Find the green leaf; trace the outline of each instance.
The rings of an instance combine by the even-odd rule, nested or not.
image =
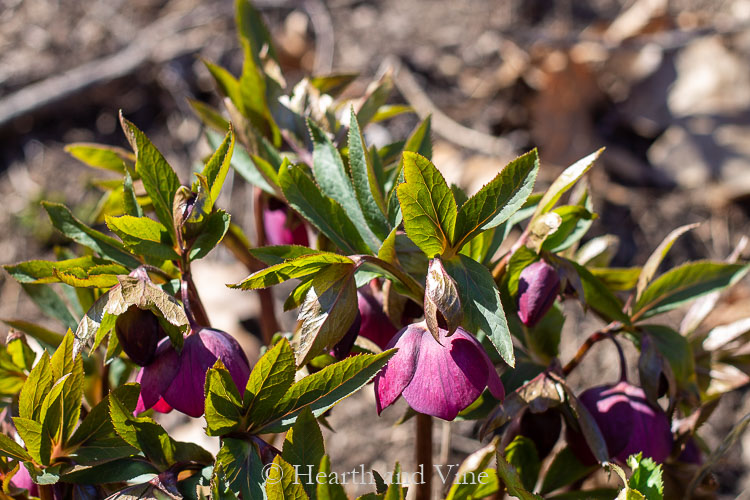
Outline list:
[[[308,500],[308,497],[303,486],[296,476],[294,468],[280,456],[276,456],[273,461],[272,465],[266,481],[266,492],[268,496],[268,500]]]
[[[334,264],[339,266],[348,267],[353,265],[353,261],[347,257],[328,252],[321,252],[308,255],[304,255],[261,270],[252,274],[244,280],[238,284],[232,285],[228,285],[232,288],[239,288],[246,290],[261,288],[265,288],[295,278],[301,278],[320,271]]]
[[[344,209],[335,201],[322,195],[319,189],[303,170],[301,166],[293,165],[282,165],[279,174],[279,184],[290,206],[306,219],[337,246],[349,254],[362,253],[370,253],[370,248],[365,243]]]
[[[112,171],[123,174],[126,174],[126,166],[133,168],[135,161],[135,156],[124,149],[117,147],[105,145],[89,143],[73,143],[66,146],[64,149],[67,153],[91,167]]]
[[[275,60],[277,58],[269,30],[265,24],[260,13],[253,3],[247,0],[236,0],[235,5],[235,19],[237,28],[240,38],[247,42],[256,61],[261,62],[260,55],[261,51],[267,50],[270,57]]]
[[[214,153],[204,167],[202,173],[205,177],[209,186],[211,199],[215,202],[218,198],[227,174],[233,154],[235,142],[235,136],[231,127],[226,136],[222,142],[216,149]]]
[[[0,319],[4,323],[10,327],[20,331],[52,347],[56,347],[62,340],[63,336],[60,334],[47,329],[36,324],[21,320],[9,319]]]
[[[207,372],[205,384],[205,418],[207,423],[206,434],[210,436],[221,436],[237,429],[242,417],[242,402],[241,397],[228,371],[220,360],[217,360],[213,367]]]
[[[428,115],[417,127],[408,138],[402,150],[414,152],[428,159],[432,159],[432,148],[431,125],[431,115]]]
[[[332,348],[346,333],[356,318],[357,310],[357,291],[354,278],[355,266],[353,264],[332,266],[320,271],[313,277],[310,288],[300,308],[295,333],[296,348],[295,357],[298,366],[303,366],[316,356]]]
[[[487,268],[473,260],[463,255],[458,256],[444,262],[447,272],[456,280],[460,297],[464,310],[464,325],[467,330],[475,334],[482,332],[488,336],[490,340],[504,360],[513,368],[515,362],[512,341],[510,332],[497,288],[491,274]]]
[[[385,200],[362,135],[359,128],[353,108],[351,110],[349,136],[349,162],[354,190],[364,217],[368,225],[381,241],[385,239],[390,232],[390,225],[385,215],[386,211]]]
[[[57,261],[35,260],[27,261],[12,265],[3,265],[4,269],[19,283],[31,283],[35,284],[52,283],[59,281],[55,274],[55,270],[62,271],[67,271],[76,269],[83,270],[88,270],[92,268],[101,269],[105,269],[112,274],[126,274],[129,272],[127,268],[111,262],[111,261],[89,255],[81,257]]]
[[[275,420],[257,433],[280,432],[291,427],[302,409],[309,406],[313,414],[317,418],[338,402],[361,388],[375,376],[395,352],[393,349],[379,354],[366,354],[351,356],[342,361],[332,364],[313,374],[303,378],[292,386],[274,408]]]
[[[143,217],[143,211],[134,190],[133,181],[129,172],[126,172],[123,182],[122,189],[123,192],[122,196],[123,210],[125,214],[137,217]]]
[[[695,360],[689,340],[673,329],[666,326],[649,324],[641,326],[650,334],[659,353],[668,361],[677,382],[683,388],[695,382]]]
[[[205,222],[199,235],[192,244],[189,253],[189,258],[191,261],[203,258],[221,242],[229,229],[230,225],[231,216],[223,210],[216,210],[205,218]]]
[[[320,462],[319,471],[322,481],[317,481],[317,488],[316,492],[318,500],[349,500],[342,486],[337,481],[329,482],[331,471],[330,458],[325,454]]]
[[[40,309],[47,315],[60,321],[64,325],[69,328],[76,328],[77,321],[70,312],[67,305],[63,300],[50,286],[44,285],[21,284],[23,289]]]
[[[78,269],[74,269],[66,272],[54,270],[55,277],[61,282],[65,284],[78,289],[89,288],[109,288],[117,283],[117,275],[110,272],[110,269],[99,270],[92,268],[89,272]],[[73,305],[76,305],[77,297],[74,302],[71,301]],[[103,270],[103,275],[98,272]],[[116,271],[120,271],[120,269],[113,269]]]
[[[641,267],[619,268],[596,268],[588,267],[591,274],[595,277],[608,289],[614,291],[624,291],[633,289],[636,285],[639,276],[641,272]]]
[[[239,92],[240,100],[233,102],[236,106],[258,132],[260,137],[272,138],[274,144],[280,145],[280,133],[271,115],[266,98],[266,78],[263,72],[262,63],[254,52],[252,41],[240,36],[240,42],[243,48],[244,55],[242,71],[239,81]]]
[[[142,451],[149,460],[162,471],[175,463],[175,443],[161,426],[149,417],[134,417],[131,411],[114,395],[109,402],[110,414],[115,432],[128,444]]]
[[[623,306],[619,299],[608,290],[601,281],[596,278],[588,269],[572,261],[567,261],[573,267],[580,278],[583,288],[585,304],[593,309],[610,321],[616,320],[628,324],[630,320],[627,315],[622,312]]]
[[[381,106],[385,104],[393,88],[393,81],[390,73],[385,73],[378,82],[370,85],[367,90],[367,95],[364,102],[357,114],[357,120],[363,128],[374,118]]]
[[[317,421],[307,407],[299,415],[293,427],[287,432],[282,449],[282,457],[290,464],[297,467],[305,473],[307,477],[313,480],[302,481],[304,488],[308,495],[312,500],[317,499],[316,480],[319,470],[319,465],[325,453],[323,437]]]
[[[523,500],[543,500],[541,496],[529,492],[524,486],[517,470],[513,465],[509,464],[498,450],[497,457],[497,471],[500,478],[505,485],[508,494]]]
[[[122,239],[124,244],[136,254],[147,255],[164,260],[177,260],[179,257],[172,246],[170,233],[164,225],[147,217],[135,217],[128,215],[117,217],[105,216],[106,223],[110,230]]]
[[[611,500],[618,494],[618,490],[613,488],[597,488],[595,489],[590,489],[578,491],[573,491],[561,493],[547,498],[547,500]]]
[[[223,438],[222,446],[216,457],[216,466],[222,468],[233,491],[238,492],[243,498],[252,499],[266,499],[265,492],[263,486],[264,475],[263,466],[256,446],[249,442],[234,438]]]
[[[411,152],[404,152],[404,177],[406,182],[398,186],[398,196],[403,216],[404,227],[410,239],[421,248],[429,259],[449,249],[453,238],[457,214],[457,209],[453,194],[439,171],[427,158]]]
[[[241,144],[236,144],[231,159],[231,166],[249,183],[260,188],[267,193],[277,197],[281,195],[278,185],[278,172],[265,160],[257,156],[251,157]],[[207,130],[206,137],[210,146],[215,149],[218,149],[222,143],[220,135]]]
[[[230,121],[226,120],[220,111],[212,106],[203,102],[193,99],[187,99],[188,104],[190,105],[193,111],[198,117],[202,123],[216,131],[222,132],[228,129],[230,125]],[[207,130],[208,134],[213,131]],[[217,148],[212,145],[213,150]]]
[[[564,170],[546,191],[539,203],[533,218],[547,213],[551,210],[563,194],[571,188],[593,165],[604,150],[603,148],[578,161]]]
[[[31,461],[32,459],[31,455],[22,447],[13,440],[4,434],[0,434],[0,454],[12,458],[21,462],[26,461]]]
[[[151,474],[156,474],[160,471],[141,457],[135,457],[133,458],[123,458],[110,461],[100,464],[81,466],[75,466],[72,470],[61,475],[61,480],[67,483],[92,485],[93,484],[101,484],[125,482],[144,475]]]
[[[49,354],[43,353],[39,360],[29,374],[27,379],[19,394],[19,400],[18,404],[20,417],[25,419],[34,420],[38,419],[42,401],[54,384],[54,377],[50,363]]]
[[[29,453],[38,464],[45,465],[49,465],[50,456],[52,443],[49,435],[43,429],[42,423],[32,420],[20,417],[13,417],[13,421],[20,437],[22,438]]]
[[[636,302],[640,299],[647,285],[651,282],[664,258],[669,251],[676,240],[682,235],[692,229],[696,228],[700,224],[688,224],[677,228],[670,232],[649,257],[644,265],[638,280],[636,292]]]
[[[296,369],[294,359],[294,354],[288,340],[282,339],[266,352],[255,365],[248,380],[243,398],[244,404],[242,410],[251,426],[257,427],[265,423],[273,413],[274,408],[287,392],[294,382]]]
[[[130,268],[137,267],[140,263],[134,256],[130,254],[122,243],[100,232],[90,228],[84,224],[71,213],[69,209],[60,204],[48,202],[42,202],[43,206],[48,213],[54,227],[72,240],[93,250],[103,257],[111,260]]]
[[[532,193],[539,167],[538,151],[534,149],[512,161],[490,182],[464,204],[457,216],[455,233],[453,246],[459,249],[467,242],[485,230],[495,227],[506,221],[517,211],[521,208]]]
[[[180,303],[171,295],[158,286],[149,281],[129,276],[119,276],[119,286],[109,289],[109,298],[104,312],[117,316],[124,313],[130,306],[135,305],[142,309],[151,309],[171,324],[179,327],[188,324],[184,309]]]
[[[272,246],[266,246],[254,248],[250,248],[248,251],[251,255],[265,264],[271,266],[306,255],[318,254],[322,251],[299,245],[276,245]]]
[[[524,488],[528,490],[533,490],[538,478],[541,467],[541,463],[534,442],[530,439],[519,434],[505,449],[505,456],[509,464],[513,465],[518,473]]]
[[[378,206],[372,207],[368,205],[361,207],[362,199],[373,201],[373,194],[364,188],[362,196],[357,194],[347,173],[341,156],[324,131],[317,126],[313,121],[308,119],[307,123],[309,128],[314,147],[313,152],[313,173],[322,193],[340,204],[355,226],[363,239],[373,254],[379,249],[383,239],[387,234],[387,223],[379,228],[382,236],[378,237],[368,224],[371,218],[376,216],[374,209],[379,210]],[[361,181],[359,173],[352,172],[356,183]],[[362,212],[367,210],[369,217]],[[358,160],[355,153],[355,165]],[[359,162],[366,159],[360,157]],[[367,177],[363,181],[368,182]],[[384,216],[381,222],[385,222]]]
[[[656,463],[650,458],[643,458],[641,453],[628,457],[627,462],[632,471],[628,483],[628,487],[638,491],[649,500],[663,500],[663,491],[662,470],[661,465]]]
[[[63,386],[62,401],[62,406],[61,439],[63,443],[67,442],[77,426],[81,411],[81,400],[83,395],[84,385],[84,375],[83,360],[79,354],[75,359],[70,375],[65,381]]]
[[[712,292],[723,289],[735,283],[745,275],[750,267],[744,264],[728,264],[720,262],[702,261],[697,261],[684,264],[665,273],[651,283],[643,292],[633,309],[633,321],[646,318],[669,311],[685,303]]]
[[[556,208],[553,212],[561,217],[561,226],[544,241],[542,248],[553,253],[561,252],[570,247],[582,238],[588,230],[597,216],[591,212],[588,208],[581,205],[568,205]]]
[[[375,123],[386,120],[405,113],[413,113],[416,111],[410,106],[396,104],[392,105],[385,104],[380,107],[375,115],[371,120],[371,123]]]
[[[210,498],[213,500],[238,500],[238,498],[232,490],[225,477],[223,469],[220,465],[216,465],[213,470],[213,474],[210,482],[211,494]],[[205,497],[201,496],[198,498],[202,499]]]
[[[158,219],[166,226],[174,240],[174,234],[172,210],[175,194],[180,187],[180,183],[177,175],[158,150],[141,130],[123,117],[121,112],[120,118],[123,129],[136,155],[136,172],[141,178],[144,187],[151,200]]]

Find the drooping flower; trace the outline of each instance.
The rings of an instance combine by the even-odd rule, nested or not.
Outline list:
[[[27,469],[23,464],[19,464],[19,469],[13,476],[10,482],[11,485],[17,488],[27,490],[29,495],[35,497],[39,496],[39,492],[38,485],[34,483]]]
[[[309,241],[305,225],[296,214],[290,211],[286,205],[273,197],[263,211],[263,220],[267,241],[269,245],[297,245],[308,246]]]
[[[606,385],[594,387],[583,392],[579,397],[580,401],[590,412],[600,429],[607,445],[609,458],[624,463],[630,455],[642,452],[644,457],[649,457],[660,464],[670,455],[673,440],[668,416],[659,408],[649,403],[643,390],[623,380],[614,385]],[[583,464],[593,464],[595,460],[582,435],[569,427],[566,433],[567,440],[572,450]]]
[[[415,411],[451,421],[463,410],[476,400],[487,387],[495,398],[504,398],[504,388],[494,367],[480,343],[460,326],[450,338],[445,329],[439,328],[439,342],[433,337],[424,321],[407,326],[396,334],[386,347],[399,349],[375,378],[375,392],[378,415],[402,395]]]
[[[519,277],[517,303],[518,301],[518,314],[521,321],[527,326],[532,327],[536,325],[549,310],[552,306],[560,290],[560,278],[555,268],[542,259],[531,264],[522,270]]]
[[[157,355],[152,363],[142,368],[137,380],[141,385],[141,392],[136,410],[136,414],[153,407],[159,411],[170,407],[193,417],[200,417],[204,411],[204,385],[207,372],[219,358],[230,374],[239,391],[243,392],[250,373],[249,363],[243,350],[235,339],[223,331],[207,328],[202,328],[185,338],[182,350],[179,354],[166,338],[157,350]]]
[[[126,312],[118,316],[115,325],[115,330],[118,340],[124,351],[133,362],[141,366],[145,366],[153,360],[159,341],[167,335],[160,324],[157,317],[152,311],[131,305]]]

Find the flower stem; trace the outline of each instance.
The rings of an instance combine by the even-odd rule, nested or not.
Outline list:
[[[431,500],[432,471],[433,467],[432,460],[432,417],[421,413],[417,413],[416,418],[416,431],[415,454],[416,464],[417,470],[423,472],[423,481],[416,485],[416,500]]]
[[[579,348],[575,355],[563,368],[563,375],[566,376],[570,374],[581,362],[587,353],[595,343],[610,337],[614,333],[622,328],[623,324],[617,321],[614,321],[603,328],[591,334]]]

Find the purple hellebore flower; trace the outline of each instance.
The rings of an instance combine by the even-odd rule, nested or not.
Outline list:
[[[11,485],[21,489],[26,489],[29,495],[34,497],[39,496],[39,492],[38,485],[34,483],[26,467],[21,463],[17,472],[13,476],[10,482]]]
[[[141,366],[145,366],[153,360],[159,341],[167,335],[160,324],[157,317],[152,311],[132,305],[122,314],[118,316],[115,325],[115,331],[118,339],[124,351],[133,362]]]
[[[486,387],[498,399],[504,399],[504,389],[500,379],[484,349],[478,341],[460,326],[452,336],[447,337],[447,330],[439,329],[439,343],[433,338],[424,321],[409,325],[396,334],[385,348],[389,349],[395,347],[399,349],[376,377],[374,383],[378,415],[402,395],[415,411],[451,421],[463,410],[476,400]]]
[[[222,361],[240,392],[244,391],[250,372],[249,363],[245,354],[236,340],[228,334],[222,331],[208,328],[202,328],[185,338],[182,350],[179,354],[166,338],[159,346],[154,361],[142,369],[137,379],[141,384],[141,391],[135,413],[139,413],[154,406],[158,411],[166,405],[193,417],[200,417],[204,412],[204,389],[206,374],[218,358]]]
[[[662,464],[671,452],[673,439],[667,415],[659,408],[653,406],[647,401],[645,393],[641,388],[634,386],[623,380],[615,385],[598,386],[584,391],[579,397],[580,401],[590,412],[600,429],[607,445],[609,457],[624,464],[630,455],[642,452],[644,457],[649,457]],[[582,435],[569,428],[566,436],[572,450],[583,464],[590,464],[596,461],[588,448]]]
[[[309,246],[309,241],[305,225],[296,214],[290,211],[286,205],[275,199],[271,199],[263,211],[263,221],[268,245],[296,245]]]
[[[537,324],[552,306],[560,290],[560,278],[555,268],[542,259],[531,264],[522,270],[519,277],[518,292],[518,315],[524,325],[532,327]]]

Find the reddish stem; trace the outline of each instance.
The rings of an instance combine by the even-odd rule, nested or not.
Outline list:
[[[579,348],[575,355],[562,369],[564,377],[568,375],[577,367],[594,344],[611,336],[612,333],[622,328],[622,324],[620,322],[614,321],[603,328],[591,334]]]
[[[421,413],[417,413],[416,418],[416,432],[415,453],[417,472],[423,472],[422,482],[416,485],[415,500],[431,500],[432,480],[432,471],[433,467],[432,458],[432,417]]]

